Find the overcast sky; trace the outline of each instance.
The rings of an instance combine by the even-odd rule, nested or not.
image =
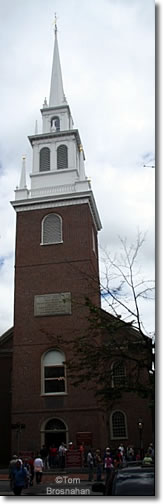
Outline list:
[[[60,0],[29,0],[25,2],[21,0],[0,0],[0,71],[1,77],[0,108],[1,112],[0,131],[0,304],[1,308],[0,335],[13,324],[14,285],[15,213],[9,202],[14,199],[14,190],[20,179],[21,158],[24,153],[27,157],[27,172],[31,173],[32,152],[27,136],[34,133],[36,118],[41,132],[41,117],[40,112],[45,96],[49,99],[50,84],[54,36],[53,30],[54,11],[58,14],[58,38],[64,89],[74,120],[74,127],[79,129],[86,157],[86,174],[90,177],[103,228],[99,235],[99,242],[101,247],[113,252],[119,249],[118,236],[127,237],[130,242],[136,238],[137,230],[147,231],[145,244],[141,256],[142,275],[152,278],[154,269],[154,185],[155,169],[143,166],[155,164],[154,139],[154,25],[155,5],[154,0]],[[154,308],[152,302],[148,302],[143,308],[143,315],[147,328],[152,332]]]

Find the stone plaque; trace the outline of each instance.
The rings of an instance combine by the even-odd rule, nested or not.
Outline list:
[[[46,295],[36,295],[34,298],[34,316],[49,316],[62,315],[71,314],[71,295],[68,291],[68,293],[44,294]]]

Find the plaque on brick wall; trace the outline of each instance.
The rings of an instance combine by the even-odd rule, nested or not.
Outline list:
[[[36,295],[34,298],[34,316],[49,316],[62,315],[71,314],[71,294],[68,292],[64,293],[47,294],[43,295]]]
[[[85,445],[86,446],[92,446],[93,442],[93,433],[91,432],[77,432],[76,434],[76,438],[77,446],[81,445],[83,442]]]

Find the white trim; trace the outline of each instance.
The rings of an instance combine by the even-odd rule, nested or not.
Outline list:
[[[66,396],[69,394],[66,392],[60,392],[46,393],[45,392],[40,394],[41,397],[54,396]]]
[[[69,435],[69,431],[67,423],[61,418],[57,416],[54,415],[49,418],[44,420],[41,425],[40,431],[41,437],[41,445],[39,446],[43,446],[45,443],[45,434],[49,432],[50,433],[55,433],[56,435],[57,431],[59,433],[61,432],[66,434],[66,444],[68,447]],[[65,430],[58,430],[60,429],[53,430],[49,430],[49,431],[45,429],[45,427],[48,422],[49,421],[53,419],[57,419],[63,422],[66,428]]]
[[[64,363],[65,377],[65,391],[63,392],[59,392],[45,393],[45,389],[44,370],[44,358],[46,354],[52,351],[57,351],[63,354],[66,361],[66,358],[65,353],[61,348],[55,347],[51,347],[42,354],[41,359],[41,391],[40,395],[41,397],[44,396],[44,397],[49,396],[68,395],[67,388],[67,371],[66,366]]]
[[[53,212],[49,212],[51,213],[46,214],[43,218],[41,222],[41,241],[40,245],[54,245],[58,244],[63,243],[63,220],[61,216],[57,213]],[[60,220],[61,232],[61,240],[58,242],[48,242],[44,243],[43,238],[43,228],[45,220],[47,219],[49,215],[53,215],[57,216]]]
[[[113,410],[110,415],[110,438],[111,440],[115,440],[128,439],[128,431],[127,418],[126,413],[122,410],[118,408],[114,410]],[[112,418],[114,413],[118,413],[118,412],[122,413],[124,417],[125,425],[126,436],[114,436],[113,433],[113,425]]]
[[[41,247],[42,246],[51,245],[56,245],[64,243],[63,242],[63,240],[59,241],[61,242],[52,242],[46,243],[40,242]]]
[[[114,379],[117,377],[114,374],[114,368],[115,364],[122,363],[123,363],[124,367],[124,373],[123,375],[119,375],[119,378],[126,378],[126,365],[125,367],[124,362],[120,359],[116,359],[116,360],[112,362],[111,367],[111,384],[112,388],[115,388],[116,384],[115,386]]]
[[[61,194],[55,195],[55,202],[54,200],[54,196],[44,199],[44,197],[35,199],[30,198],[26,200],[14,201],[10,201],[16,212],[36,210],[43,209],[60,207],[76,205],[84,204],[88,204],[91,212],[95,227],[97,231],[101,230],[102,226],[94,198],[91,191],[87,196],[81,195],[81,199],[79,196],[79,193],[75,195],[70,194],[63,197]]]

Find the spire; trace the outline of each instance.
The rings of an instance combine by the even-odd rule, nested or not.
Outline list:
[[[35,124],[35,135],[39,134],[38,133],[38,122],[36,119]]]
[[[24,155],[22,158],[22,167],[20,181],[19,185],[19,189],[26,189],[27,185],[26,187],[26,158]]]
[[[66,101],[64,93],[63,86],[61,68],[59,54],[57,35],[57,29],[56,14],[55,16],[55,29],[54,31],[55,35],[54,48],[53,59],[52,68],[51,81],[50,94],[49,103],[49,107],[54,107],[59,106],[65,103]]]

